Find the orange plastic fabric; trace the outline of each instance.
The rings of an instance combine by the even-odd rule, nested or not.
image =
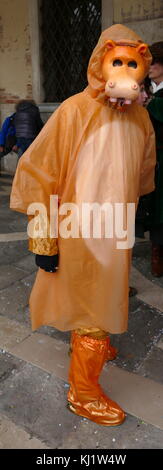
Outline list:
[[[99,340],[86,336],[81,336],[74,332],[73,341],[73,347],[70,365],[69,377],[70,389],[68,393],[69,409],[76,414],[87,418],[101,425],[111,426],[121,424],[125,418],[125,414],[119,405],[106,396],[98,383],[98,379],[106,359],[107,359],[108,345],[108,339]]]
[[[11,199],[11,208],[26,213],[30,202],[39,202],[44,203],[49,214],[49,195],[59,194],[60,205],[66,202],[76,203],[80,208],[83,202],[96,202],[101,205],[106,202],[115,203],[138,202],[139,195],[151,192],[154,188],[155,146],[154,132],[146,110],[134,102],[123,114],[109,107],[104,93],[105,83],[101,75],[101,65],[105,47],[105,41],[109,39],[138,41],[138,36],[124,26],[114,25],[102,34],[100,40],[91,57],[88,69],[89,86],[81,93],[66,100],[51,117],[35,140],[19,161],[13,184]],[[81,328],[98,328],[111,333],[121,333],[127,331],[128,319],[128,281],[132,250],[116,249],[116,239],[78,238],[63,239],[60,235],[58,239],[59,259],[59,269],[57,273],[48,273],[39,269],[30,299],[30,306],[33,330],[45,324],[53,326],[63,331]]]
[[[73,341],[77,333],[79,335],[89,336],[95,339],[107,339],[107,343],[108,347],[106,360],[109,361],[109,360],[113,360],[117,357],[118,351],[118,349],[111,345],[110,340],[110,339],[107,334],[102,330],[100,330],[91,328],[89,329],[79,329],[74,332],[72,332],[71,336],[70,351],[71,353],[73,346]]]

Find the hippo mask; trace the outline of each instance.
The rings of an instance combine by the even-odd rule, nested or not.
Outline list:
[[[117,102],[117,100],[121,100],[121,102],[125,104],[129,104],[138,97],[140,91],[139,84],[142,80],[145,73],[145,69],[144,56],[147,50],[147,44],[142,44],[136,47],[132,46],[122,45],[117,45],[111,40],[107,42],[108,51],[104,58],[102,66],[102,73],[103,77],[106,82],[105,89],[106,95],[109,96],[111,102]]]
[[[122,110],[126,109],[126,106],[130,104],[137,99],[140,91],[140,86],[139,86],[144,79],[148,72],[152,58],[147,45],[141,41],[140,37],[134,32],[123,25],[114,25],[103,32],[97,45],[92,54],[88,68],[88,77],[89,85],[92,91],[93,96],[97,95],[97,100],[100,97],[107,98],[111,107]]]

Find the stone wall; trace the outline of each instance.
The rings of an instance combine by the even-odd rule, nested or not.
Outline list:
[[[0,75],[0,84],[1,122],[3,121],[4,117],[13,111],[15,103],[20,99],[25,98],[32,98],[32,77],[30,42],[28,6],[28,0],[0,0],[0,62],[1,66]]]

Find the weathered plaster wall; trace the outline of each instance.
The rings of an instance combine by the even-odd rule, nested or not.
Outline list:
[[[102,0],[102,4],[103,10],[102,19],[103,29],[104,29],[114,23],[119,23],[124,24],[130,28],[134,30],[141,36],[143,40],[150,44],[157,41],[163,40],[163,0]]]
[[[23,98],[31,98],[32,96],[31,60],[30,41],[29,25],[28,4],[28,0],[1,0],[0,3],[0,92],[1,114],[1,121],[14,107],[14,105],[17,100]]]
[[[150,44],[157,41],[163,40],[163,0],[114,0],[114,23],[122,23],[134,30],[141,36],[143,40]]]
[[[102,30],[114,23],[119,23],[124,24],[130,28],[136,31],[141,36],[143,40],[150,44],[157,41],[163,41],[163,0],[102,0]]]

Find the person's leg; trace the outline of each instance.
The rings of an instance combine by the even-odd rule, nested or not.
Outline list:
[[[108,426],[121,424],[125,418],[125,414],[118,404],[114,402],[104,394],[104,393],[98,382],[99,376],[102,370],[104,363],[108,359],[109,339],[107,335],[103,330],[93,329],[84,329],[73,331],[72,344],[72,350],[69,375],[70,388],[68,394],[68,406],[70,410],[76,414],[87,418],[100,424]]]

